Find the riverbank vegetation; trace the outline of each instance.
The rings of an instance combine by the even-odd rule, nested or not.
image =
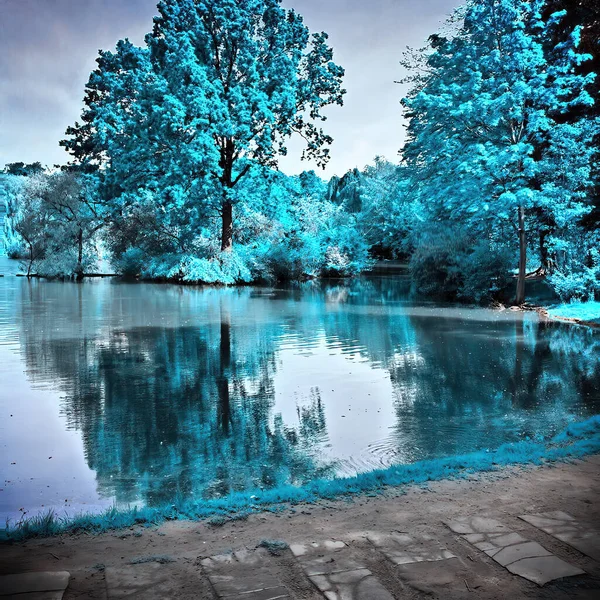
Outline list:
[[[269,489],[260,489],[232,492],[222,498],[179,500],[160,507],[147,507],[111,508],[100,514],[83,514],[70,517],[62,517],[52,512],[29,518],[25,516],[18,522],[8,523],[2,533],[3,539],[22,540],[34,537],[45,537],[62,533],[98,532],[141,525],[156,525],[168,520],[205,520],[219,526],[228,521],[247,518],[251,513],[288,510],[298,503],[312,503],[325,499],[347,498],[366,493],[383,493],[388,487],[415,484],[425,485],[429,482],[450,478],[468,477],[478,473],[494,472],[506,467],[527,464],[541,465],[578,459],[600,452],[600,417],[595,416],[585,421],[571,424],[566,430],[548,439],[527,440],[503,445],[496,449],[407,464],[401,464],[345,478],[327,479],[316,479],[300,487],[284,485]]]
[[[8,254],[25,260],[28,274],[82,278],[105,256],[121,275],[182,282],[231,284],[358,274],[377,259],[394,258],[408,262],[415,291],[424,295],[471,302],[526,302],[528,278],[543,277],[562,301],[600,299],[600,89],[599,12],[593,0],[571,3],[560,0],[468,0],[422,48],[410,50],[402,58],[409,90],[402,102],[408,133],[397,164],[378,158],[369,166],[326,181],[312,171],[289,177],[278,170],[278,157],[286,154],[289,137],[299,134],[306,142],[305,157],[325,167],[332,139],[326,132],[325,108],[344,105],[343,68],[336,64],[326,33],[310,33],[297,12],[284,10],[278,0],[232,3],[219,0],[163,0],[143,47],[122,39],[113,52],[101,51],[87,85],[81,121],[69,128],[61,144],[72,154],[72,162],[56,171],[17,162],[6,166],[0,185],[6,206],[5,233]]]

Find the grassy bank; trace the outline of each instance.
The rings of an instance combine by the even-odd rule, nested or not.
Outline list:
[[[548,309],[547,312],[549,316],[556,319],[569,321],[596,326],[600,326],[600,302],[589,301],[587,302],[582,302],[562,304]]]
[[[395,466],[350,477],[330,480],[315,480],[302,487],[284,486],[268,490],[252,490],[216,499],[176,501],[168,506],[139,508],[120,510],[112,508],[101,514],[83,514],[70,518],[57,517],[52,512],[7,526],[0,534],[3,540],[21,540],[33,537],[43,537],[64,533],[97,532],[134,526],[159,524],[167,520],[207,520],[216,526],[229,520],[242,519],[255,512],[285,510],[298,503],[311,503],[319,500],[353,496],[365,493],[379,493],[387,488],[467,476],[471,474],[494,471],[510,465],[536,465],[582,458],[588,455],[600,453],[600,414],[585,421],[571,424],[565,431],[547,440],[528,440],[507,444],[495,449]]]

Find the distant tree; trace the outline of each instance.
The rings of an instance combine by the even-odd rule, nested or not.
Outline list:
[[[372,255],[388,258],[404,258],[412,251],[412,242],[411,233],[419,217],[420,207],[411,194],[411,180],[405,167],[390,162],[381,157],[376,157],[374,163],[364,168],[363,173],[362,199],[361,203],[362,209],[359,218],[360,227],[371,248]]]
[[[14,228],[14,219],[18,200],[24,185],[26,181],[25,177],[0,173],[0,215],[4,213],[2,227],[0,230],[0,241],[3,237],[3,244],[6,255],[11,259],[22,258],[25,253],[23,241]]]
[[[406,168],[392,163],[380,156],[376,156],[372,164],[367,165],[362,171],[356,168],[350,170],[341,177],[335,176],[330,179],[326,196],[329,201],[339,206],[346,212],[355,216],[358,228],[369,247],[372,256],[387,259],[405,257],[410,250],[411,244],[410,234],[416,215],[417,205],[409,195],[410,181]]]
[[[73,172],[64,172],[52,175],[49,179],[43,198],[46,208],[52,219],[62,231],[64,244],[71,244],[75,246],[77,259],[73,275],[80,281],[84,274],[84,250],[90,247],[95,235],[105,224],[103,203],[99,202],[95,189],[95,183],[93,179]]]
[[[127,206],[146,193],[151,195],[164,221],[185,242],[210,211],[217,211],[221,219],[221,251],[230,251],[233,243],[233,205],[241,199],[234,189],[254,164],[275,168],[278,156],[286,154],[286,141],[294,132],[305,138],[307,145],[303,157],[314,159],[322,167],[328,162],[331,139],[316,123],[326,120],[321,110],[329,104],[341,104],[344,91],[340,85],[344,70],[334,63],[325,32],[311,35],[295,11],[282,9],[279,0],[161,0],[152,33],[147,35],[145,47],[136,47],[127,40],[118,42],[116,52],[101,52],[87,86],[82,122],[67,130],[68,139],[62,142],[80,164],[90,170],[102,165],[103,193]]]
[[[28,179],[26,185],[22,186],[13,205],[12,228],[24,243],[25,249],[23,257],[26,261],[26,271],[27,277],[31,276],[34,264],[45,257],[51,240],[51,232],[49,226],[50,218],[42,197],[42,191],[44,183],[44,176],[38,175]]]
[[[85,177],[75,173],[59,172],[50,175],[40,174],[28,177],[17,196],[13,225],[14,229],[25,242],[27,250],[27,275],[31,276],[34,266],[40,275],[57,275],[74,276],[78,280],[83,279],[85,263],[92,261],[94,238],[97,231],[105,225],[103,207],[97,200],[93,183]]]
[[[330,181],[328,187],[328,199],[336,204],[344,206],[347,211],[356,213],[361,211],[362,207],[362,198],[364,179],[363,175],[358,168],[354,168],[345,173],[342,177],[334,176]]]
[[[6,164],[4,169],[4,173],[11,175],[26,176],[38,174],[44,172],[44,168],[40,162],[37,162],[28,164],[21,162],[15,162]]]
[[[507,236],[510,231],[518,251],[517,305],[524,302],[528,243],[534,233],[551,222],[553,235],[580,219],[589,210],[584,199],[591,185],[592,143],[598,127],[585,111],[594,103],[588,91],[594,75],[577,73],[577,66],[590,58],[579,51],[580,27],[575,27],[567,39],[548,49],[547,44],[564,15],[556,12],[544,20],[541,13],[546,3],[541,0],[470,0],[455,19],[460,25],[451,37],[431,36],[429,50],[421,56],[420,71],[413,79],[414,86],[404,104],[409,122],[409,140],[404,149],[403,156],[414,177],[419,196],[429,212],[428,219],[459,223],[471,237]],[[580,118],[565,121],[563,114],[580,106]]]

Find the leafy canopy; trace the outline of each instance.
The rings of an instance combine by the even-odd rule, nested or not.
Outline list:
[[[86,91],[82,122],[66,132],[72,137],[62,143],[85,168],[101,167],[104,194],[128,206],[145,193],[151,194],[166,222],[185,232],[198,227],[208,211],[223,211],[243,198],[233,190],[253,165],[276,168],[278,156],[287,154],[286,142],[295,132],[307,140],[304,156],[324,166],[328,159],[331,139],[318,124],[326,119],[322,109],[329,104],[341,104],[344,91],[340,85],[344,70],[334,63],[325,32],[310,35],[299,14],[281,8],[279,0],[162,0],[144,47],[137,47],[127,40],[119,41],[115,52],[100,52],[97,70],[92,73]]]
[[[579,51],[580,28],[576,26],[566,40],[551,44],[553,33],[565,13],[553,13],[545,19],[541,16],[546,3],[541,0],[470,0],[454,17],[455,32],[447,38],[439,35],[430,37],[430,48],[419,57],[419,72],[413,79],[413,88],[404,102],[409,120],[409,140],[402,153],[416,184],[416,192],[427,209],[426,220],[430,223],[443,222],[448,227],[462,228],[473,239],[484,240],[491,250],[528,244],[547,235],[561,236],[590,209],[585,200],[590,187],[594,136],[598,130],[598,122],[587,117],[585,109],[595,102],[587,90],[596,75],[582,72],[577,67],[591,57]],[[579,118],[565,118],[576,107],[582,108]],[[498,261],[499,269],[506,269],[506,263]],[[527,234],[519,241],[519,231]],[[519,221],[519,209],[524,217]]]

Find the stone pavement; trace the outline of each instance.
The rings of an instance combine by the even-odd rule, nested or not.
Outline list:
[[[393,596],[386,590],[369,569],[352,555],[349,548],[343,541],[325,540],[326,541],[301,544],[295,544],[290,547],[291,551],[298,560],[307,576],[328,600],[393,600]]]
[[[489,587],[493,587],[493,574],[486,564],[467,560],[456,555],[447,548],[447,540],[441,531],[437,536],[426,533],[413,534],[401,533],[384,534],[368,531],[367,538],[395,567],[395,574],[410,587],[425,594],[445,598],[454,596],[460,597],[470,589],[479,589],[486,581]]]
[[[569,545],[593,559],[600,562],[600,532],[592,528],[585,523],[581,523],[571,516],[561,511],[554,511],[552,512],[542,513],[527,515],[522,515],[520,518],[548,534]]]
[[[530,541],[519,534],[509,530],[505,525],[493,519],[485,517],[463,517],[463,518],[447,523],[451,530],[461,535],[464,539],[489,556],[512,573],[541,585],[553,580],[576,575],[583,575],[584,571],[571,565],[552,554],[537,542]]]
[[[556,556],[537,542],[528,539],[497,519],[486,516],[465,516],[446,523],[454,537],[440,524],[431,532],[365,532],[365,537],[373,555],[363,546],[350,540],[328,539],[291,544],[284,552],[285,558],[274,556],[265,548],[244,549],[200,559],[194,577],[209,584],[204,594],[189,597],[231,600],[279,600],[299,598],[325,598],[329,600],[391,600],[408,597],[463,598],[472,592],[487,593],[493,597],[502,597],[502,576],[496,569],[502,569],[541,586],[553,581],[575,576],[586,577],[584,570]],[[119,569],[106,569],[107,599],[188,597],[172,587],[177,581],[172,565],[142,564]],[[585,527],[563,513],[548,515],[527,516],[527,521],[554,534],[566,535],[569,543],[581,545],[581,540],[587,540]],[[466,545],[457,545],[457,540],[463,540],[482,553],[469,554]],[[483,557],[491,557],[496,564],[487,562]]]
[[[576,564],[596,565],[587,559],[580,560],[565,543],[598,561],[597,533],[564,512],[521,515],[520,519],[539,529],[538,539],[544,539],[564,557],[560,558],[539,543],[514,530],[519,519],[495,515],[473,515],[455,518],[447,523],[429,523],[426,531],[422,526],[410,531],[383,532],[375,531],[361,532],[360,536],[349,534],[343,539],[308,540],[287,546],[280,543],[271,548],[268,543],[211,556],[202,556],[200,549],[187,547],[185,553],[173,557],[155,556],[139,557],[127,565],[106,568],[104,572],[105,592],[97,596],[108,599],[179,600],[293,600],[387,600],[428,597],[458,599],[476,595],[480,598],[502,598],[508,576],[519,582],[524,596],[537,597],[537,589],[559,579],[551,598],[592,598],[600,588],[598,576],[600,565],[590,568],[596,574],[595,579]],[[0,577],[0,600],[61,600],[69,581],[69,572],[27,573]]]
[[[167,563],[157,562],[150,562],[119,567],[108,567],[105,571],[106,592],[109,600],[117,600],[133,598],[147,600],[164,600],[174,598],[181,600],[196,600],[203,597],[212,598],[210,586],[202,575],[191,561],[181,560]],[[198,595],[200,590],[205,595]]]
[[[261,548],[252,551],[244,550],[233,553],[215,556],[202,560],[201,563],[218,597],[231,600],[276,600],[292,598],[287,589],[281,584],[269,563],[267,551]]]
[[[55,572],[42,572],[28,573],[4,576],[0,577],[0,597],[3,600],[11,599],[28,600],[61,600],[68,585],[70,576],[69,572],[63,571]]]

